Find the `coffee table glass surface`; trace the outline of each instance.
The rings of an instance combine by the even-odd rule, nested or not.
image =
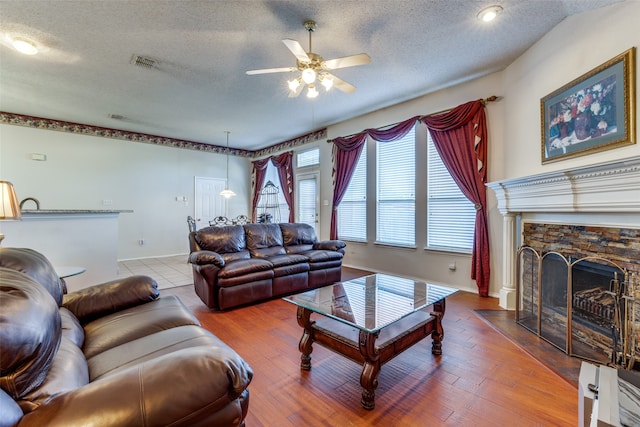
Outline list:
[[[311,311],[334,319],[338,321],[352,326],[364,332],[375,333],[397,321],[442,300],[456,292],[456,289],[400,277],[382,274],[374,274],[285,297],[284,300]]]

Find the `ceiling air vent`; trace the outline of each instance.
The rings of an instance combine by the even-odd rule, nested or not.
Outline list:
[[[136,66],[149,69],[156,68],[157,62],[157,61],[151,58],[139,55],[133,54],[131,60],[131,64],[135,65]]]

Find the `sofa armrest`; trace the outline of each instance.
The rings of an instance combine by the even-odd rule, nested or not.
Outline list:
[[[170,425],[175,427],[199,425],[240,396],[248,386],[253,376],[252,368],[231,349],[227,347],[203,346],[183,349],[118,372],[67,393],[58,396],[24,417],[17,427],[44,426],[54,427],[111,426]]]
[[[199,251],[193,252],[189,255],[188,263],[200,265],[213,264],[219,268],[223,268],[225,265],[225,261],[221,255],[212,251],[203,250]]]
[[[313,248],[313,249],[322,250],[329,250],[338,251],[346,247],[346,243],[340,240],[327,240],[325,241],[321,241],[314,243]]]
[[[69,293],[64,295],[62,306],[71,311],[78,319],[83,324],[100,317],[131,307],[139,305],[155,300],[159,297],[159,293],[156,281],[147,276],[138,275],[124,278],[93,286]]]

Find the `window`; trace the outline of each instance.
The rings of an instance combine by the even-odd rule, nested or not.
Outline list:
[[[362,150],[356,167],[346,192],[337,210],[338,230],[339,239],[357,241],[366,241],[366,225],[367,219],[366,210],[367,206],[366,195],[367,188],[366,184],[367,178],[366,174],[367,170],[367,147],[365,146]]]
[[[297,153],[296,164],[297,162],[297,168],[300,168],[317,165],[319,164],[319,148],[315,148],[310,150],[304,151]]]
[[[284,222],[288,222],[289,214],[289,208],[283,194],[276,167],[270,162],[268,162],[262,193],[269,193],[267,194],[262,194],[258,200],[257,211],[258,222],[271,222],[275,223]]]
[[[434,145],[430,134],[428,132],[427,141],[428,170],[427,175],[427,248],[432,249],[445,249],[466,252],[470,252],[473,246],[476,210],[474,206],[463,194],[444,165]]]
[[[376,205],[377,213],[377,227],[376,242],[402,246],[415,246],[415,128],[401,139],[389,142],[377,142],[377,201]]]

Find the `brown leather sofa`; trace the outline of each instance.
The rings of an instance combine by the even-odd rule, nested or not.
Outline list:
[[[327,285],[340,281],[342,262],[346,244],[338,240],[318,241],[314,228],[307,224],[297,223],[276,224],[249,224],[233,226],[207,227],[189,233],[190,251],[189,261],[193,268],[194,285],[196,293],[207,306],[214,310],[223,310]]]
[[[249,403],[248,387],[253,375],[251,368],[231,348],[200,326],[193,314],[174,296],[159,297],[156,281],[146,276],[134,276],[65,294],[63,284],[46,257],[30,249],[0,248],[0,426],[95,426],[243,426]]]

